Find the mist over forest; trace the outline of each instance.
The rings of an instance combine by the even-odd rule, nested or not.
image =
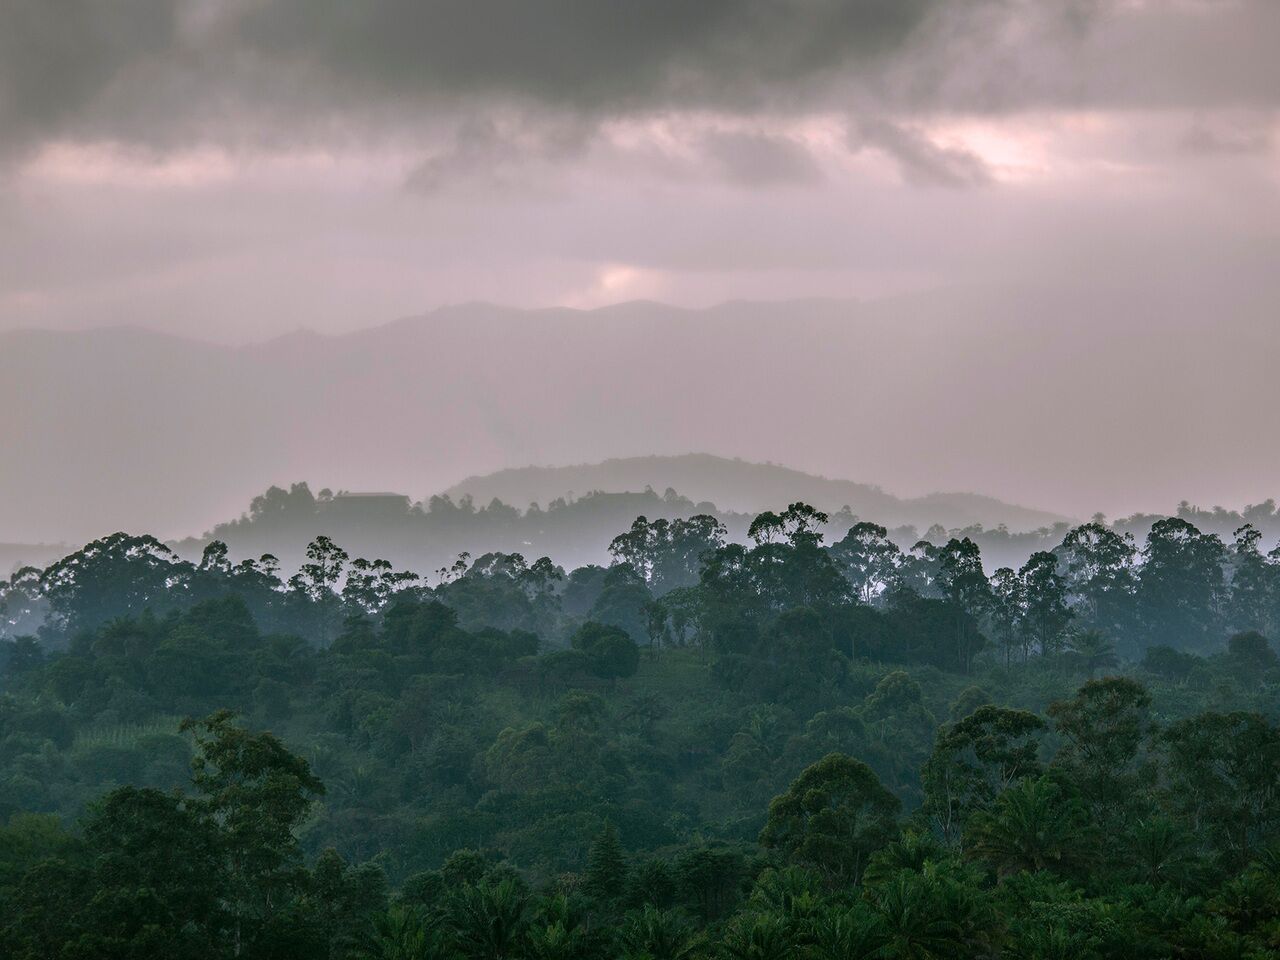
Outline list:
[[[180,557],[196,561],[211,542],[222,541],[235,561],[271,552],[286,571],[295,572],[305,560],[306,546],[318,535],[328,535],[356,553],[372,555],[427,577],[452,564],[460,554],[515,553],[548,557],[565,568],[609,563],[609,542],[636,517],[672,520],[708,515],[724,526],[730,541],[747,542],[750,523],[759,511],[797,496],[830,514],[821,530],[830,542],[841,539],[855,523],[873,518],[902,552],[923,541],[939,546],[952,538],[970,538],[981,548],[988,573],[1002,566],[1020,567],[1033,552],[1055,549],[1074,524],[1067,518],[973,494],[938,494],[904,500],[871,485],[814,476],[773,464],[754,464],[704,455],[637,457],[562,468],[530,467],[467,478],[448,490],[419,501],[395,492],[313,490],[305,481],[263,491],[238,518],[216,524],[203,535],[167,541]],[[1280,541],[1280,514],[1273,499],[1236,510],[1197,507],[1184,501],[1167,514],[1138,513],[1108,521],[1099,513],[1093,519],[1141,542],[1156,521],[1175,516],[1227,542],[1246,524],[1257,530],[1267,550]],[[71,552],[66,544],[0,544],[0,568],[13,573],[26,566],[41,567]]]

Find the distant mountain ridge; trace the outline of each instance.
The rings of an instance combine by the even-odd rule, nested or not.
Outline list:
[[[532,502],[544,506],[558,498],[598,491],[611,493],[638,492],[648,487],[660,493],[669,488],[694,501],[711,503],[722,510],[748,514],[782,507],[799,499],[832,513],[847,505],[856,516],[892,527],[911,525],[923,531],[935,523],[950,529],[979,525],[989,528],[1005,525],[1014,531],[1028,531],[1072,520],[1067,516],[1006,503],[991,497],[968,493],[935,493],[916,498],[899,498],[872,484],[823,477],[775,464],[751,462],[701,453],[679,455],[614,458],[597,463],[555,467],[529,466],[469,477],[444,491],[455,500],[468,494],[480,505],[495,499],[522,508]]]
[[[1023,491],[1027,500],[1082,512],[1155,508],[1185,496],[1205,503],[1225,463],[1239,479],[1280,477],[1280,446],[1238,444],[1233,436],[1268,436],[1275,402],[1273,305],[1206,305],[1252,336],[1257,348],[1241,351],[1234,336],[1197,340],[1197,351],[1173,350],[1182,332],[1167,327],[1152,336],[1164,292],[1146,290],[1128,299],[1091,288],[1068,298],[1055,289],[949,290],[880,301],[735,302],[696,311],[642,301],[593,310],[508,308],[473,302],[339,336],[297,335],[240,347],[220,346],[135,328],[0,332],[0,543],[80,542],[121,529],[180,538],[236,515],[265,486],[314,477],[336,489],[401,491],[415,499],[522,464],[588,464],[652,454],[673,457],[693,450],[810,467],[829,477],[873,478],[885,488]],[[740,487],[715,489],[685,462],[686,479],[648,472],[627,487],[672,486],[686,496],[755,508],[763,492],[854,510],[879,521],[1040,525],[1046,515],[963,494],[902,500],[868,488],[743,467]],[[600,479],[562,475],[558,487],[607,486],[608,467]],[[1234,503],[1273,494],[1241,482],[1229,490]],[[1112,318],[1106,325],[1075,322],[1085,312]],[[552,494],[539,490],[510,494],[527,501]]]

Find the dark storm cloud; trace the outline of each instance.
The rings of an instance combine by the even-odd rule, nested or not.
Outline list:
[[[585,0],[372,0],[358,3],[312,0],[130,0],[113,4],[76,0],[64,4],[14,0],[0,11],[0,133],[10,146],[44,138],[81,135],[162,141],[173,136],[235,136],[246,123],[269,137],[305,124],[415,122],[425,110],[468,103],[533,105],[603,115],[672,105],[751,107],[799,84],[854,66],[872,64],[899,49],[940,0],[659,0],[613,3]]]
[[[486,94],[603,110],[686,101],[742,103],[776,84],[785,84],[898,49],[939,0],[654,0],[605,4],[597,0],[450,0],[347,3],[282,0],[262,5],[236,20],[234,30],[243,46],[268,57],[312,68],[316,77],[340,77],[359,91],[373,95]]]
[[[216,0],[9,0],[0,7],[0,143],[10,149],[58,138],[103,138],[153,145],[204,140],[257,142],[418,130],[448,112],[510,106],[600,119],[644,111],[711,109],[745,113],[829,106],[881,114],[944,110],[1003,110],[1042,106],[1157,106],[1268,105],[1280,104],[1279,5],[1275,0],[1156,0],[1143,4],[1108,0],[547,0]]]
[[[1280,103],[1280,57],[1274,56],[1280,13],[1277,0],[702,0],[622,0],[371,0],[361,3],[308,0],[241,0],[241,13],[219,21],[220,44],[281,71],[293,71],[293,93],[309,88],[327,103],[344,100],[393,110],[451,97],[542,104],[589,114],[690,107],[748,111],[756,108],[873,99],[888,108],[1001,110],[1043,106],[1178,106]]]
[[[41,0],[7,0],[0,8],[0,143],[12,144],[53,135],[84,120],[87,108],[126,73],[172,49],[176,40],[175,4],[170,0],[124,0],[109,4],[86,0],[68,0],[56,4]]]

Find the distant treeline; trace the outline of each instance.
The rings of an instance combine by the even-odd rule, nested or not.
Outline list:
[[[393,597],[405,592],[442,601],[470,628],[526,629],[556,647],[583,617],[620,626],[638,643],[704,644],[719,592],[732,588],[736,602],[817,609],[849,648],[883,656],[877,622],[903,610],[945,610],[955,615],[957,648],[937,663],[966,669],[980,650],[998,649],[1003,661],[1055,655],[1083,637],[1102,638],[1126,656],[1136,657],[1152,646],[1205,653],[1218,649],[1229,635],[1251,630],[1274,636],[1280,628],[1280,546],[1264,554],[1262,532],[1246,522],[1228,542],[1177,516],[1154,521],[1140,548],[1131,534],[1095,521],[1066,530],[1051,549],[1033,552],[1020,566],[989,569],[978,542],[968,535],[919,540],[905,551],[884,527],[858,520],[828,546],[823,533],[835,524],[829,515],[797,502],[781,513],[765,512],[748,522],[742,544],[716,514],[650,519],[643,515],[609,541],[610,566],[588,564],[568,571],[545,556],[532,563],[520,552],[461,553],[426,577],[377,556],[353,558],[335,537],[322,534],[307,545],[297,572],[288,577],[272,552],[234,562],[225,541],[211,540],[197,561],[186,560],[152,537],[117,534],[92,543],[42,570],[26,567],[0,586],[0,635],[40,634],[51,647],[120,616],[182,609],[229,592],[242,597],[257,620],[271,630],[291,631],[325,646],[349,615],[377,615]],[[440,499],[419,515],[425,523],[483,523],[505,514],[514,522],[576,509],[568,504],[523,514],[502,506],[477,510]],[[242,525],[260,532],[291,510],[268,497]],[[312,498],[301,485],[282,497],[310,503],[313,517],[326,519],[323,508],[340,498]],[[786,547],[787,564],[773,554]],[[687,504],[671,496],[663,504]]]
[[[671,520],[709,514],[723,525],[729,540],[745,543],[753,515],[722,510],[711,502],[695,502],[668,487],[661,495],[651,489],[626,493],[591,492],[579,497],[568,496],[521,509],[496,499],[480,506],[465,495],[457,501],[441,494],[416,503],[405,495],[334,493],[326,488],[315,495],[305,482],[285,488],[273,487],[252,500],[249,510],[239,519],[218,525],[205,536],[169,544],[181,555],[194,560],[211,540],[227,543],[233,556],[241,558],[272,552],[286,569],[296,570],[311,539],[323,532],[356,553],[381,556],[398,566],[425,574],[452,563],[458,554],[498,552],[550,557],[565,568],[607,562],[610,538],[637,516]],[[923,530],[911,525],[888,527],[887,536],[904,551],[924,539],[940,547],[949,539],[969,538],[980,547],[989,572],[1001,566],[1021,566],[1032,553],[1055,548],[1070,530],[1070,524],[1021,531],[978,525],[950,528],[935,524]],[[1251,525],[1269,546],[1280,539],[1280,512],[1272,499],[1236,512],[1217,507],[1207,511],[1182,502],[1173,516],[1229,541],[1240,527]],[[846,506],[830,512],[822,531],[829,543],[840,539],[856,522],[878,518],[859,517]],[[1107,525],[1140,541],[1161,515],[1135,514]]]

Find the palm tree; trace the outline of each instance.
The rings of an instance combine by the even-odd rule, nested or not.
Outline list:
[[[1084,947],[1083,956],[1098,955],[1093,951],[1086,948],[1098,946],[1061,923],[1028,925],[1019,929],[1009,943],[1005,945],[1002,955],[1013,960],[1079,960]]]
[[[450,904],[448,922],[458,955],[476,960],[507,960],[518,955],[518,947],[525,934],[527,897],[518,882],[509,877],[495,884],[488,881],[464,886],[457,891]]]
[[[375,918],[372,931],[367,942],[357,953],[365,960],[445,960],[448,954],[439,931],[428,927],[416,910],[400,905],[393,905],[384,913]]]
[[[1186,880],[1195,862],[1194,838],[1178,824],[1164,817],[1153,817],[1138,822],[1133,829],[1127,849],[1130,853],[1129,858],[1140,882],[1156,885],[1167,883],[1180,884]]]
[[[890,960],[940,960],[962,956],[965,943],[964,931],[952,913],[946,900],[930,876],[903,871],[888,883],[872,889],[870,896],[880,921],[879,932],[883,940],[880,956]]]
[[[567,926],[560,922],[534,928],[529,931],[525,948],[521,955],[524,960],[583,960],[595,954],[591,948],[591,941],[581,926]]]
[[[904,869],[920,873],[931,862],[939,861],[947,856],[947,851],[931,834],[909,831],[896,840],[871,856],[863,878],[866,884],[877,884],[887,882]]]
[[[640,912],[630,915],[620,935],[621,959],[626,960],[630,958],[650,960],[691,960],[701,945],[690,923],[674,911],[662,910],[647,904]]]
[[[1253,865],[1253,869],[1260,871],[1263,875],[1268,876],[1276,880],[1280,880],[1280,842],[1273,842],[1258,853]]]
[[[1098,672],[1115,668],[1119,662],[1114,647],[1099,630],[1085,630],[1076,634],[1071,641],[1071,656],[1087,675],[1092,680]]]
[[[728,960],[790,960],[796,956],[796,945],[792,936],[791,925],[785,918],[776,915],[747,913],[739,916],[726,928],[721,944],[721,955]]]
[[[1049,869],[1069,872],[1082,865],[1084,853],[1089,847],[1089,820],[1083,805],[1076,798],[1064,796],[1063,791],[1048,777],[1020,781],[999,796],[991,809],[977,812],[971,820],[966,844],[971,855],[986,862],[1003,877],[1020,871],[1032,872]]]
[[[583,960],[596,955],[595,944],[584,923],[565,896],[556,895],[544,899],[539,905],[526,937],[526,944],[522,957],[526,960]]]
[[[886,942],[883,923],[879,917],[872,913],[862,904],[850,909],[834,908],[826,911],[811,922],[807,939],[811,943],[805,955],[812,960],[872,960],[880,957]]]
[[[796,930],[805,927],[819,912],[822,900],[820,879],[816,874],[799,867],[767,870],[759,876],[751,895],[751,905],[759,911],[784,917]]]

